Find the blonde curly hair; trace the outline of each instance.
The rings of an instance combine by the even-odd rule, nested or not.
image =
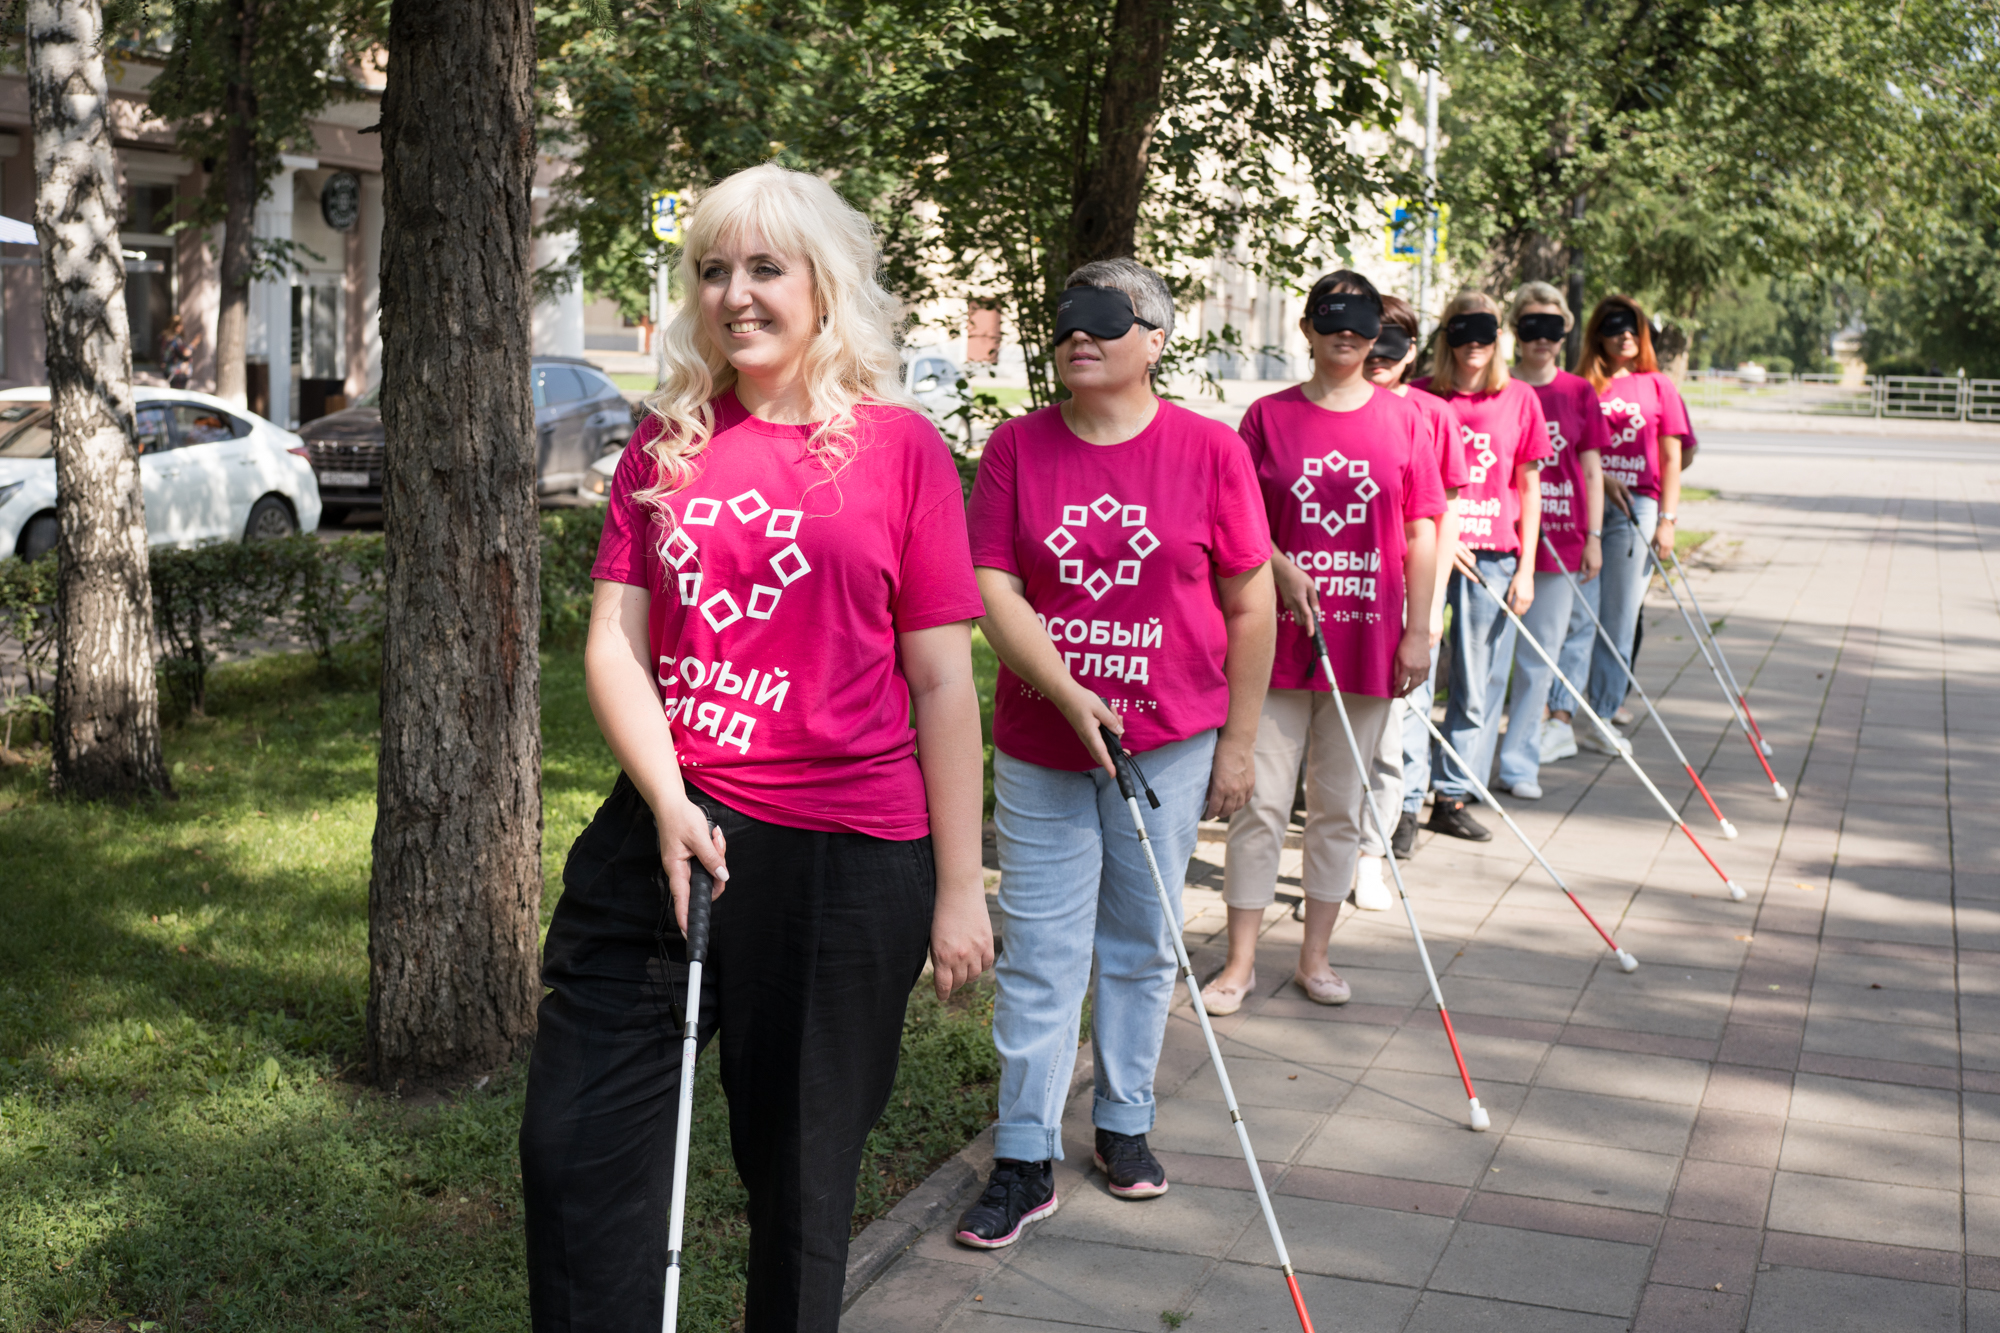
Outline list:
[[[659,389],[644,401],[660,427],[643,445],[656,467],[655,484],[634,494],[642,502],[664,511],[666,497],[690,484],[716,425],[712,400],[735,386],[736,370],[704,331],[700,309],[700,263],[719,242],[753,233],[778,254],[804,260],[809,266],[821,323],[805,354],[804,377],[815,427],[807,450],[836,476],[857,450],[855,408],[866,403],[916,407],[900,384],[899,305],[876,280],[879,257],[872,224],[819,177],[767,163],[734,173],[699,198],[687,222],[678,269],[684,296],[661,334],[665,369]]]

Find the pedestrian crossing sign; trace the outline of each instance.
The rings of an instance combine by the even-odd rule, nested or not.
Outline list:
[[[1395,262],[1418,263],[1423,253],[1422,200],[1400,200],[1394,205],[1388,225],[1384,229],[1385,246],[1384,258]],[[1446,259],[1449,221],[1449,206],[1441,203],[1436,205],[1435,240],[1435,257],[1440,261]]]

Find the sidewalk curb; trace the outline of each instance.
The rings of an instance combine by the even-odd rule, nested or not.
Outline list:
[[[994,1128],[990,1124],[887,1212],[851,1241],[841,1311],[849,1309],[899,1257],[934,1227],[955,1219],[959,1206],[972,1187],[979,1182],[992,1159]],[[1093,1053],[1087,1045],[1080,1047],[1065,1104],[1093,1080]]]

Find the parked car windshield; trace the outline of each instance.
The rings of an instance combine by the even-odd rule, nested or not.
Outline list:
[[[54,452],[49,410],[40,404],[10,404],[0,408],[0,457],[18,459],[37,459],[51,457]]]

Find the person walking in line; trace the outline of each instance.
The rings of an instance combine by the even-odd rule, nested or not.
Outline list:
[[[705,1043],[719,1031],[733,1155],[748,1196],[747,1333],[836,1333],[860,1158],[894,1083],[907,998],[929,953],[939,996],[978,977],[993,957],[981,865],[982,742],[970,653],[971,622],[981,614],[956,468],[935,427],[898,386],[897,303],[878,284],[873,227],[818,177],[765,164],[722,180],[693,209],[680,264],[684,298],[665,331],[667,375],[616,469],[599,556],[585,659],[588,700],[622,774],[571,850],[543,953],[544,984],[520,1138],[531,1313],[536,1333],[648,1333],[661,1327],[688,953],[683,940],[691,861],[708,869],[716,887],[697,1035]]]
[[[1170,291],[1161,276],[1127,258],[1090,263],[1070,274],[1056,310],[1053,361],[1070,399],[1003,423],[987,443],[970,503],[974,561],[987,610],[980,624],[1000,659],[993,727],[995,820],[1002,876],[998,904],[1004,948],[997,966],[993,1034],[1001,1063],[994,1171],[955,1231],[960,1244],[989,1250],[1014,1243],[1025,1224],[1055,1211],[1053,1162],[1062,1156],[1061,1124],[1085,992],[1092,993],[1094,1163],[1117,1198],[1142,1199],[1165,1193],[1170,1182],[1146,1141],[1155,1121],[1154,1080],[1177,974],[1171,934],[1182,922],[1165,920],[1100,728],[1138,755],[1161,805],[1143,813],[1162,874],[1180,884],[1203,818],[1229,817],[1250,794],[1258,714],[1270,676],[1275,617],[1268,531],[1251,463],[1228,427],[1157,397],[1151,383],[1175,318]]]
[[[1604,558],[1599,595],[1599,613],[1606,630],[1627,660],[1633,660],[1637,626],[1649,577],[1646,548],[1649,543],[1663,561],[1674,547],[1685,443],[1693,438],[1686,407],[1670,377],[1659,371],[1646,312],[1633,298],[1614,294],[1600,301],[1587,324],[1576,373],[1595,389],[1610,433],[1603,461],[1607,500],[1602,547]],[[1619,711],[1629,687],[1625,665],[1600,641],[1595,641],[1585,688],[1592,708],[1609,721]],[[1613,753],[1608,742],[1591,727],[1576,735],[1578,745],[1603,753]]]
[[[1381,331],[1382,300],[1367,278],[1344,269],[1317,280],[1300,325],[1314,356],[1311,380],[1253,403],[1239,428],[1255,468],[1277,550],[1272,559],[1281,610],[1270,685],[1257,731],[1255,790],[1230,822],[1224,884],[1229,944],[1226,965],[1202,991],[1211,1014],[1233,1014],[1255,988],[1255,951],[1264,913],[1272,902],[1301,759],[1306,768],[1303,885],[1305,928],[1293,981],[1310,1000],[1330,1006],[1348,1002],[1352,989],[1328,964],[1330,936],[1356,874],[1368,787],[1347,748],[1339,710],[1343,703],[1363,754],[1375,753],[1390,719],[1390,703],[1428,677],[1437,521],[1446,511],[1434,422],[1411,402],[1369,381],[1364,364]],[[1342,698],[1337,705],[1310,637],[1322,623]]]
[[[1386,911],[1395,901],[1385,877],[1384,856],[1391,854],[1402,860],[1414,855],[1420,812],[1430,784],[1430,740],[1422,720],[1432,709],[1437,661],[1443,627],[1442,609],[1458,530],[1456,499],[1467,478],[1463,448],[1452,410],[1430,393],[1413,392],[1407,378],[1418,351],[1419,327],[1415,311],[1398,296],[1383,295],[1382,330],[1365,364],[1368,380],[1411,403],[1432,423],[1438,467],[1447,503],[1437,527],[1437,576],[1429,616],[1430,671],[1406,696],[1391,701],[1391,720],[1371,761],[1371,796],[1381,809],[1398,811],[1389,849],[1383,847],[1372,822],[1363,823],[1355,896],[1356,907]]]
[[[1460,547],[1469,553],[1485,583],[1505,585],[1508,604],[1518,615],[1527,612],[1535,596],[1532,558],[1523,561],[1522,552],[1536,549],[1539,538],[1540,490],[1535,473],[1552,454],[1540,401],[1532,389],[1511,377],[1497,350],[1501,309],[1486,293],[1470,290],[1451,301],[1432,347],[1433,374],[1415,385],[1442,398],[1455,414],[1466,453],[1468,481],[1459,501]],[[1447,595],[1452,611],[1448,650],[1451,655],[1451,689],[1442,732],[1458,754],[1484,778],[1492,763],[1515,638],[1514,627],[1487,596],[1472,589],[1461,572],[1453,571]],[[1433,757],[1434,797],[1428,828],[1446,835],[1484,842],[1492,833],[1465,811],[1473,794],[1468,776],[1441,749]]]
[[[1542,407],[1554,459],[1540,469],[1540,532],[1555,556],[1544,547],[1535,550],[1535,598],[1522,623],[1549,650],[1572,680],[1586,667],[1594,632],[1588,610],[1572,604],[1577,588],[1595,610],[1604,510],[1601,458],[1609,433],[1594,390],[1587,381],[1560,369],[1561,346],[1574,321],[1563,294],[1550,283],[1529,281],[1516,292],[1507,317],[1518,347],[1514,377],[1532,387]],[[1545,724],[1543,713],[1554,679],[1546,663],[1526,645],[1518,643],[1508,701],[1508,728],[1499,752],[1499,784],[1521,799],[1540,799],[1540,763],[1576,754],[1570,709],[1552,710]]]
[[[171,388],[186,389],[190,378],[195,342],[184,335],[182,316],[176,315],[170,319],[161,336],[159,350],[160,364]]]

